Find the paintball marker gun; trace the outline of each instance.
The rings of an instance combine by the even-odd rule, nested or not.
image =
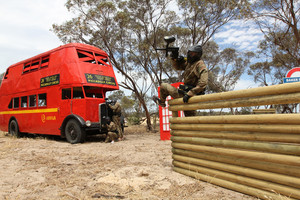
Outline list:
[[[161,50],[166,51],[166,57],[168,57],[168,52],[171,52],[171,58],[173,59],[177,59],[178,57],[178,55],[179,47],[169,47],[169,44],[174,42],[176,40],[174,36],[167,36],[165,37],[164,38],[164,39],[167,44],[166,43],[166,48],[156,48],[156,50]]]

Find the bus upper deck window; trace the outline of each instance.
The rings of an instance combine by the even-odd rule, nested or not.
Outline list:
[[[30,67],[31,63],[29,62],[30,63],[25,63],[23,69],[23,73],[31,72],[30,71]]]
[[[104,56],[99,54],[95,53],[95,56],[97,61],[99,65],[108,66],[110,65],[107,57]]]
[[[13,108],[19,108],[19,97],[15,98],[13,100]]]
[[[9,70],[8,68],[4,76],[4,79],[7,79],[8,77]]]
[[[41,107],[47,106],[47,97],[46,93],[42,94],[39,94],[38,97],[38,106]]]
[[[49,63],[49,56],[45,56],[47,57],[43,57],[41,63],[41,68],[43,68],[48,67]]]
[[[74,87],[73,90],[73,99],[80,99],[84,98],[84,96],[83,92],[82,87]]]
[[[66,89],[62,89],[62,99],[71,99],[71,88],[64,88]]]
[[[39,59],[32,61],[31,68],[30,66],[30,71],[38,70],[40,65],[40,59]]]
[[[36,95],[30,95],[29,98],[29,107],[36,107]]]
[[[21,96],[21,108],[27,108],[28,103],[27,102],[27,96],[23,96],[22,98]]]
[[[81,50],[77,50],[78,58],[79,56],[79,61],[84,62],[93,63],[91,64],[96,64],[96,60],[95,60],[93,52],[90,52]]]

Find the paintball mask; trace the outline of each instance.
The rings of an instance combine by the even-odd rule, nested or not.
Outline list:
[[[201,59],[202,55],[202,46],[200,45],[196,45],[194,46],[193,46],[188,49],[187,58],[187,62],[189,63],[193,63]]]

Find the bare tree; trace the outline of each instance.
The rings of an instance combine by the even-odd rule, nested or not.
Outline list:
[[[188,30],[186,33],[189,37],[185,38],[184,43],[189,44],[200,44],[204,45],[211,39],[213,35],[219,31],[219,29],[230,21],[238,18],[241,12],[247,8],[251,4],[246,0],[242,0],[238,1],[234,0],[229,0],[225,1],[219,0],[177,0],[180,8],[183,12],[183,20],[182,24]]]
[[[217,31],[222,26],[238,16],[241,7],[247,0],[242,0],[237,3],[231,0],[224,4],[224,1],[206,0],[199,1],[195,0],[184,1],[178,0],[179,9],[182,11],[182,15],[170,10],[170,4],[176,5],[174,0],[128,0],[124,1],[120,0],[113,1],[101,0],[68,0],[65,6],[77,16],[61,25],[53,24],[53,30],[63,42],[81,42],[99,47],[108,53],[115,68],[125,77],[124,81],[119,83],[120,86],[133,92],[146,116],[148,130],[152,130],[150,116],[147,104],[147,94],[150,89],[156,88],[166,78],[173,81],[179,81],[180,77],[176,72],[172,70],[170,65],[162,54],[156,51],[155,49],[164,45],[163,37],[166,35],[176,35],[178,39],[176,44],[181,47],[184,53],[188,47],[196,43],[205,44]]]
[[[259,0],[254,3],[252,7],[253,11],[251,17],[258,25],[265,36],[265,42],[269,44],[269,48],[272,48],[272,53],[274,60],[284,66],[287,59],[294,61],[294,65],[300,65],[300,33],[299,29],[300,11],[300,4],[298,0],[275,0],[271,1],[267,0]]]
[[[147,1],[143,0],[135,1],[114,1],[114,2],[102,0],[70,0],[66,3],[66,7],[78,16],[61,25],[53,24],[53,30],[63,42],[81,42],[99,47],[107,52],[114,66],[126,79],[120,83],[120,86],[133,92],[138,100],[146,115],[148,129],[151,130],[150,114],[147,107],[146,95],[150,88],[162,78],[162,73],[166,72],[163,67],[163,62],[154,50],[157,44],[162,44],[162,39],[165,32],[166,32],[174,17],[174,13],[167,11],[167,6],[170,0],[161,0]]]

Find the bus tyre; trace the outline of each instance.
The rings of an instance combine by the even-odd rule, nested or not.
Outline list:
[[[67,141],[72,144],[83,142],[85,141],[85,137],[86,137],[85,131],[81,128],[80,124],[74,119],[72,119],[68,121],[65,128],[65,133]]]
[[[18,123],[17,124],[16,120],[11,120],[9,126],[9,134],[10,134],[15,137],[19,138],[21,135],[19,130]]]

